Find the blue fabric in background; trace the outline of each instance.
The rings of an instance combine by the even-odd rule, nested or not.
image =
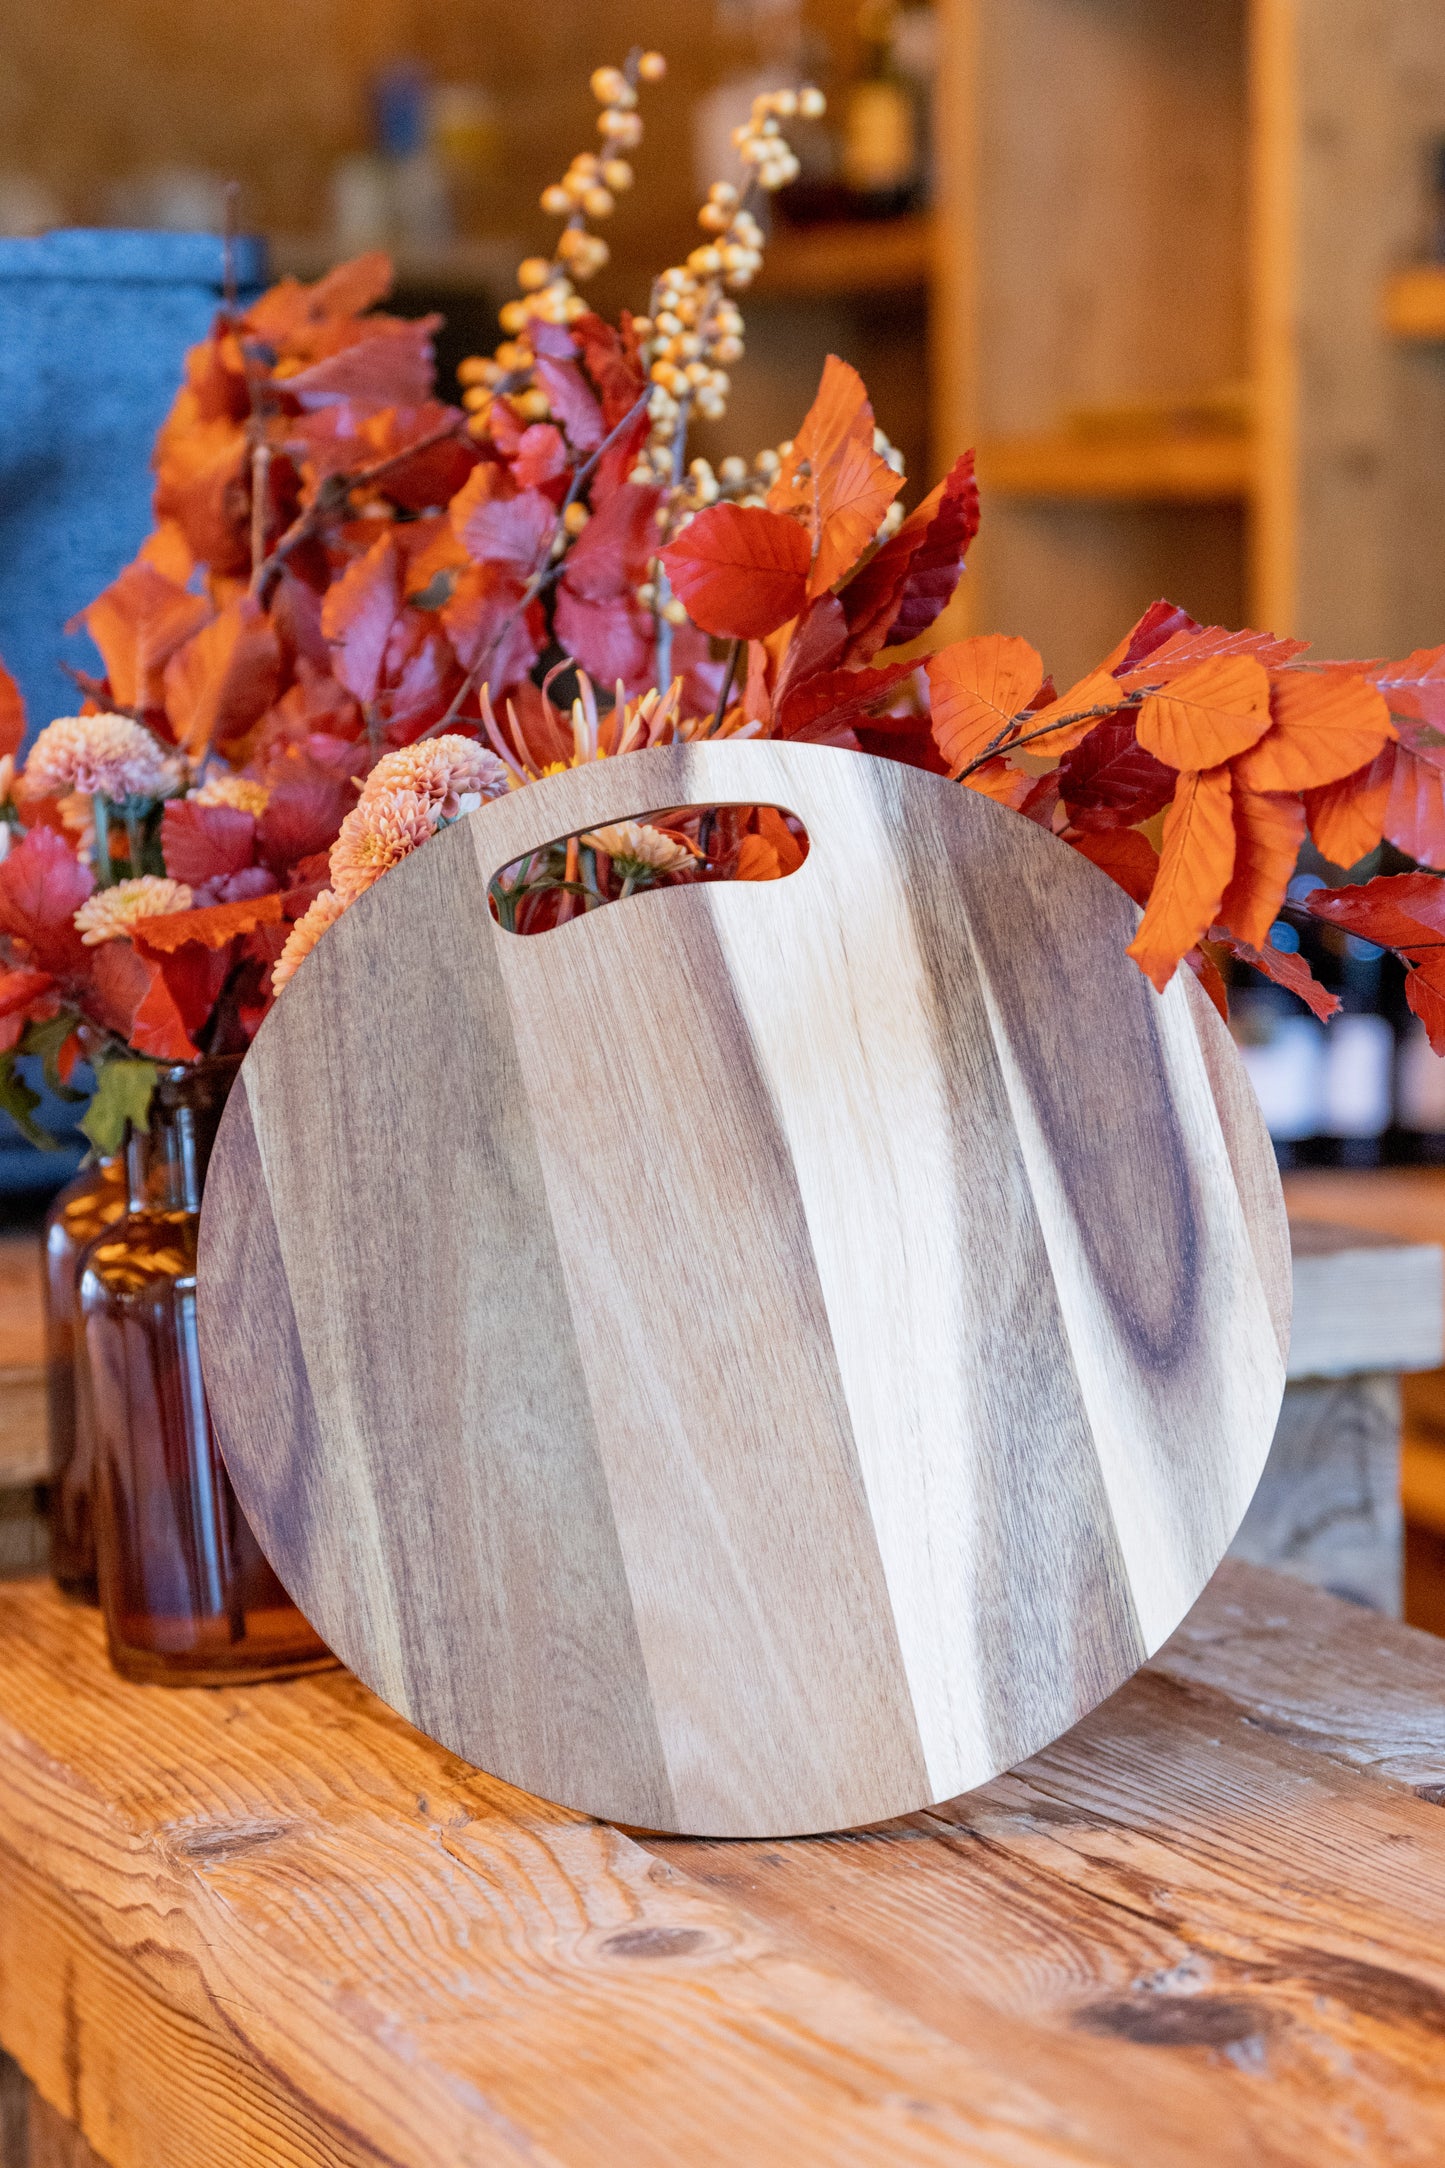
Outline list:
[[[31,239],[0,238],[0,656],[21,686],[32,734],[57,715],[76,712],[80,697],[61,660],[96,673],[99,661],[84,632],[67,636],[63,628],[131,559],[151,526],[152,441],[180,383],[185,349],[205,337],[224,293],[223,243],[214,235],[75,229]],[[0,1116],[0,1196],[52,1192],[75,1170],[84,1143],[67,1140],[64,1153],[37,1153]],[[232,247],[235,275],[242,300],[265,283],[264,242],[243,237]],[[36,1118],[57,1131],[71,1129],[73,1110],[48,1101]]]
[[[62,628],[132,557],[151,525],[152,441],[180,383],[184,351],[207,334],[223,294],[223,245],[216,235],[75,229],[31,239],[0,239],[0,656],[22,687],[32,731],[79,705],[75,687],[60,667],[62,658],[94,672],[98,661],[84,633],[66,636]],[[235,273],[242,292],[254,292],[264,280],[264,244],[248,237],[234,243]]]

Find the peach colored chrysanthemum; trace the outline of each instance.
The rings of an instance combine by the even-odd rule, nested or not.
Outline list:
[[[277,995],[290,980],[324,933],[344,912],[346,904],[333,890],[327,889],[320,892],[300,919],[293,925],[272,973],[272,989]]]
[[[77,909],[73,920],[85,946],[95,946],[128,935],[136,922],[143,918],[191,909],[194,895],[188,884],[167,878],[143,875],[97,891]]]
[[[26,791],[31,796],[62,796],[76,791],[120,801],[128,797],[159,797],[175,786],[176,767],[153,736],[134,720],[113,713],[57,718],[40,733],[30,751],[23,774]]]
[[[604,852],[610,857],[617,872],[624,880],[635,880],[648,873],[672,872],[692,863],[694,854],[687,845],[649,825],[629,821],[591,831],[582,838],[583,842]]]
[[[399,861],[428,840],[435,831],[439,815],[427,796],[410,789],[380,790],[347,814],[330,852],[331,887],[348,904]]]
[[[223,773],[212,777],[189,794],[191,801],[202,806],[222,806],[249,813],[258,818],[265,811],[270,795],[268,787],[260,781],[240,775]]]
[[[415,743],[384,755],[369,775],[361,793],[361,805],[392,789],[408,789],[428,798],[441,819],[452,821],[479,803],[505,795],[509,786],[508,771],[500,759],[473,739],[457,734],[446,734],[432,740]]]

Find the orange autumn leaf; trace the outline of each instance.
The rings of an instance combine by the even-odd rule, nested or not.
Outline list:
[[[193,757],[241,738],[257,722],[276,698],[281,686],[282,654],[277,630],[260,606],[246,595],[232,602],[172,655],[164,669],[165,706],[178,740]]]
[[[205,625],[211,614],[207,601],[164,575],[140,557],[124,569],[78,616],[101,654],[113,698],[124,708],[159,707],[165,700],[164,671],[172,656]]]
[[[1384,698],[1363,676],[1344,667],[1314,672],[1278,672],[1271,681],[1271,728],[1235,762],[1236,774],[1247,789],[1266,792],[1299,791],[1342,779],[1369,763],[1397,734]]]
[[[1036,649],[1023,638],[994,634],[964,639],[940,650],[928,659],[927,670],[931,693],[932,733],[941,754],[955,776],[990,747],[1033,700],[1043,681],[1043,663]]]
[[[1114,677],[1102,667],[1092,671],[1047,706],[1031,713],[1024,727],[1030,752],[1045,755],[1062,755],[1076,748],[1104,716],[1115,711],[1127,696]],[[1056,722],[1060,727],[1048,728]]]
[[[995,757],[962,779],[964,786],[1015,810],[1021,810],[1039,778],[1011,765],[1001,757]]]
[[[795,836],[780,813],[771,807],[761,806],[757,810],[756,818],[758,835],[770,844],[779,862],[780,872],[784,875],[791,874],[803,863],[807,850],[806,843]]]
[[[1255,948],[1263,948],[1269,929],[1277,919],[1304,839],[1305,819],[1304,807],[1296,796],[1252,793],[1236,783],[1234,794],[1235,857],[1233,871],[1219,908],[1220,923]]]
[[[1203,771],[1182,774],[1164,821],[1159,869],[1143,920],[1128,952],[1159,991],[1163,991],[1179,962],[1213,922],[1233,871],[1236,851],[1232,784],[1228,764]]]
[[[151,916],[137,922],[132,930],[133,942],[142,951],[169,955],[191,942],[215,951],[237,936],[254,931],[260,925],[280,922],[283,916],[282,894],[275,891],[237,902]]]
[[[807,591],[809,599],[828,591],[852,567],[873,540],[888,509],[902,486],[902,478],[873,447],[874,417],[865,387],[856,369],[829,354],[816,397],[768,494],[767,505],[774,513],[804,512],[814,551]]]
[[[1115,829],[1071,834],[1066,838],[1073,848],[1104,872],[1142,908],[1147,904],[1158,871],[1159,856],[1145,835],[1134,829]]]
[[[743,837],[739,850],[734,877],[741,881],[769,881],[781,878],[782,870],[776,848],[760,835],[748,834]]]
[[[1137,728],[1138,743],[1167,765],[1180,770],[1204,770],[1233,758],[1259,740],[1270,727],[1270,684],[1266,671],[1254,656],[1242,655],[1204,660],[1173,679],[1165,690],[1147,696],[1142,705]]]
[[[1325,858],[1337,866],[1349,868],[1377,847],[1381,841],[1398,750],[1387,746],[1373,761],[1351,775],[1304,793],[1304,802],[1311,837]]]
[[[1206,948],[1197,944],[1183,960],[1206,992],[1222,1020],[1227,1024],[1229,1020],[1228,990],[1217,960]]]

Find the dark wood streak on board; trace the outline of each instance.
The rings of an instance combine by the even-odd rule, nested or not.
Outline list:
[[[986,1710],[999,1766],[1017,1759],[1044,1723],[1052,1737],[1097,1703],[1146,1653],[998,1057],[969,946],[958,939],[956,899],[936,879],[938,865],[966,864],[970,889],[996,879],[994,823],[975,831],[963,793],[926,801],[901,819],[893,764],[878,762],[875,787],[896,805],[909,910],[936,997],[931,1008],[941,1067],[955,1081],[952,1148],[975,1304],[992,1352],[981,1431],[970,1442],[978,1467],[979,1525],[975,1545],[975,1604],[987,1666]],[[1033,991],[1042,1006],[1063,998],[1077,961],[1065,937]],[[992,1237],[1005,1224],[1013,1231],[1007,1247]]]

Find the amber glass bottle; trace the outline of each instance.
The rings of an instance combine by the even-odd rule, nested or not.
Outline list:
[[[196,1328],[196,1248],[201,1187],[221,1112],[240,1061],[226,1058],[166,1069],[158,1076],[148,1130],[132,1133],[127,1145],[128,1212],[91,1244],[83,1259],[80,1291],[95,1420],[95,1507],[100,1595],[113,1663],[125,1677],[150,1683],[227,1684],[293,1675],[334,1661],[284,1592],[241,1514],[217,1448],[201,1377]]]
[[[55,1198],[45,1221],[45,1339],[51,1514],[51,1573],[64,1593],[80,1601],[97,1601],[96,1563],[92,1505],[93,1434],[78,1297],[79,1265],[86,1246],[127,1210],[126,1172],[121,1158],[111,1155],[82,1170]]]

